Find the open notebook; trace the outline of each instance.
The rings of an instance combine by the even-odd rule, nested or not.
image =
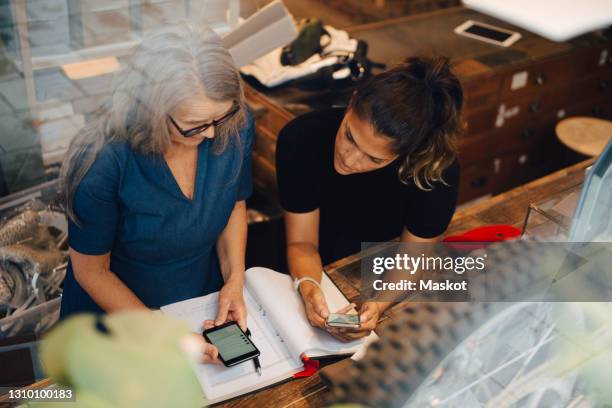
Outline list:
[[[373,332],[369,337],[347,343],[340,342],[323,330],[311,326],[308,321],[299,295],[294,291],[290,276],[265,268],[255,267],[246,271],[244,295],[248,310],[247,324],[252,334],[252,339],[261,352],[260,361],[262,368],[262,377],[256,374],[252,360],[232,367],[227,367],[201,364],[196,367],[196,374],[203,388],[207,404],[219,402],[259,389],[290,378],[295,374],[303,370],[302,357],[315,358],[343,355],[351,355],[359,351],[377,337]],[[209,295],[167,305],[160,308],[164,313],[186,321],[195,332],[199,332],[203,320],[216,318],[218,292]],[[335,311],[350,303],[324,272],[321,283],[330,311]]]

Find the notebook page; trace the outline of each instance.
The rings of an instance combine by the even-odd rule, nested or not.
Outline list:
[[[251,332],[253,341],[260,351],[260,363],[262,367],[262,376],[257,375],[252,361],[247,361],[232,367],[221,366],[206,364],[198,364],[195,369],[196,375],[203,388],[204,392],[209,403],[216,402],[264,387],[289,377],[294,373],[302,369],[302,363],[294,356],[289,351],[283,340],[274,328],[262,309],[246,289],[244,296],[248,311],[247,324]],[[215,318],[217,310],[218,292],[209,295],[171,304],[160,308],[164,313],[187,322],[194,332],[201,333],[200,327],[204,320]]]
[[[267,268],[255,267],[246,271],[246,285],[267,312],[274,325],[287,343],[289,350],[300,354],[304,352],[310,357],[319,357],[327,355],[350,354],[356,352],[365,341],[364,339],[357,340],[346,343],[339,341],[325,331],[311,326],[307,319],[301,298],[294,290],[291,277]],[[324,273],[321,284],[329,309],[333,312],[349,304],[349,303],[339,290]],[[377,336],[373,332],[372,337]]]

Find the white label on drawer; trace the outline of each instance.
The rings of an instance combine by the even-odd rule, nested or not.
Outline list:
[[[504,115],[506,119],[510,118],[519,114],[520,110],[520,108],[518,105],[514,107],[507,110]]]
[[[505,104],[501,104],[498,109],[498,114],[496,118],[495,125],[496,127],[501,128],[504,124],[506,119],[508,119],[519,114],[520,108],[518,105],[508,109],[507,110]]]
[[[511,87],[512,90],[516,90],[526,86],[527,85],[528,77],[528,72],[526,71],[520,71],[522,72],[515,73],[512,78]]]
[[[499,105],[498,114],[496,118],[495,126],[499,128],[500,128],[503,126],[505,119],[504,115],[505,111],[505,105],[503,104]]]
[[[494,173],[497,174],[500,172],[501,168],[501,159],[497,158],[495,159],[494,160]]]
[[[599,62],[599,66],[603,66],[606,64],[609,52],[609,50],[607,49],[603,49],[600,54]]]
[[[524,154],[520,156],[518,160],[518,163],[521,164],[521,165],[526,163],[528,158],[529,157],[525,154]]]

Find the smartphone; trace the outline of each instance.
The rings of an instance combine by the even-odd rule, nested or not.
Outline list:
[[[500,28],[492,25],[470,20],[469,20],[454,29],[455,33],[472,38],[481,40],[490,43],[502,46],[507,47],[513,44],[521,38],[521,34],[520,33]]]
[[[240,327],[237,323],[232,321],[224,324],[204,331],[203,335],[206,341],[217,347],[219,354],[219,358],[226,367],[232,366],[254,358],[260,355],[260,352],[255,345],[247,335]]]
[[[353,328],[360,328],[360,320],[359,315],[355,314],[342,314],[330,313],[327,318],[326,325],[330,327]]]

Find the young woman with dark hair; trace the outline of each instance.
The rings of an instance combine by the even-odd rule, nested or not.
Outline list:
[[[360,84],[355,91],[346,109],[334,108],[308,113],[290,122],[279,134],[276,156],[278,186],[285,217],[287,261],[291,275],[296,279],[310,324],[324,328],[329,311],[319,286],[313,281],[320,282],[323,265],[360,251],[362,242],[383,242],[399,236],[403,242],[432,242],[437,240],[447,228],[456,207],[459,173],[453,138],[461,131],[462,90],[459,81],[451,72],[447,59],[410,58],[403,63]],[[357,331],[329,329],[335,336],[347,340],[367,335],[375,326],[380,315],[390,304],[379,302],[365,302],[360,311],[361,328]]]

